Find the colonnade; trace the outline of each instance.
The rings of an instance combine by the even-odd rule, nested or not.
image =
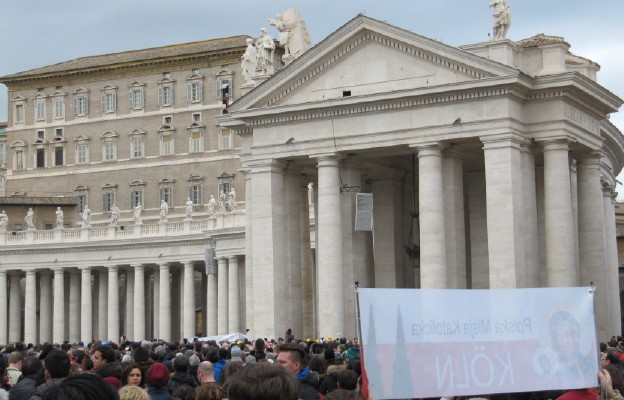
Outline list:
[[[130,340],[157,339],[172,340],[187,337],[224,334],[243,330],[244,290],[241,286],[241,257],[236,254],[217,258],[218,268],[207,275],[203,261],[163,262],[155,265],[138,263],[127,265],[64,267],[33,268],[25,270],[0,270],[0,288],[9,288],[0,297],[0,343],[23,341],[29,343],[76,341],[88,342],[93,339],[118,341],[124,335]]]

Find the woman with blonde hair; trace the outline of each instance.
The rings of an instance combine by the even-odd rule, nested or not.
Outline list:
[[[131,385],[127,385],[122,387],[119,391],[120,400],[151,400],[146,390],[138,386]]]

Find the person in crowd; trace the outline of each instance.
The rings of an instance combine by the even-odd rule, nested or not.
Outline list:
[[[147,383],[148,387],[147,392],[152,400],[180,400],[172,396],[171,396],[167,388],[168,383],[170,378],[169,371],[163,363],[155,363],[148,369],[147,378]]]
[[[142,369],[135,363],[130,363],[123,371],[121,377],[121,382],[122,386],[138,386],[143,388],[145,385],[145,375]]]
[[[49,389],[44,395],[42,400],[119,400],[119,395],[116,389],[102,378],[96,374],[86,373],[81,373],[67,378],[54,387]]]
[[[299,397],[299,386],[290,373],[284,368],[274,364],[268,363],[256,363],[243,368],[230,378],[226,395],[229,400],[297,400]]]
[[[9,378],[9,385],[14,386],[18,381],[22,374],[22,364],[24,356],[21,351],[15,351],[10,354],[8,358],[8,366],[6,372]]]
[[[324,395],[325,395],[337,389],[338,387],[337,383],[338,381],[338,377],[339,373],[345,369],[345,365],[330,365],[327,369],[326,373],[321,382],[319,388],[319,392]]]
[[[173,363],[173,369],[174,373],[169,382],[168,387],[169,391],[172,392],[179,386],[183,385],[187,385],[193,388],[197,386],[196,380],[189,372],[190,365],[189,361],[189,357],[185,355],[179,355],[174,358]]]
[[[209,361],[204,361],[199,364],[197,372],[197,377],[200,384],[207,383],[215,382],[214,375],[214,369],[213,364]]]
[[[112,363],[116,361],[115,354],[114,350],[108,346],[99,346],[95,348],[91,359],[93,363],[93,369],[94,371],[102,367],[107,363]]]
[[[46,392],[61,384],[68,376],[70,372],[70,361],[65,351],[55,349],[51,349],[45,358],[44,367],[46,382],[37,387],[35,393],[31,396],[30,400],[40,400]]]
[[[180,399],[181,400],[194,400],[195,396],[195,391],[193,387],[184,384],[178,386],[171,392],[172,396],[173,396]]]
[[[224,394],[223,389],[219,385],[214,382],[207,382],[202,384],[196,389],[195,393],[195,400],[221,400],[224,398]]]
[[[316,399],[320,398],[317,391],[319,383],[319,378],[317,373],[309,370],[303,365],[306,354],[302,347],[295,343],[287,343],[287,344],[280,346],[278,355],[277,356],[277,363],[289,372],[300,384],[300,390],[299,397],[304,400]]]
[[[128,385],[123,387],[119,390],[119,394],[120,400],[151,400],[146,390],[138,386]]]
[[[0,400],[9,400],[8,383],[8,376],[6,372],[6,366],[4,356],[0,355]]]
[[[29,356],[22,361],[22,379],[12,387],[9,393],[9,400],[27,400],[35,393],[36,387],[36,377],[39,372],[43,370],[43,365],[37,357]]]
[[[227,349],[221,347],[218,351],[218,362],[214,365],[215,381],[220,382],[220,376],[224,368],[227,361]]]

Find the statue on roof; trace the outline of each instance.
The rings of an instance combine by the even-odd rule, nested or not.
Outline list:
[[[6,231],[8,224],[8,217],[4,210],[2,210],[2,212],[0,214],[0,232],[2,231]]]
[[[256,75],[272,75],[275,69],[273,63],[273,56],[275,48],[275,44],[272,37],[267,32],[266,28],[260,28],[260,35],[255,44],[257,57],[256,71]]]
[[[492,40],[501,40],[505,39],[508,31],[511,24],[511,14],[508,2],[508,0],[491,0],[489,6],[494,8],[493,14],[494,18],[493,32],[493,36]]]
[[[257,56],[256,49],[254,46],[254,40],[251,38],[246,39],[247,47],[245,53],[242,55],[241,60],[242,73],[245,83],[246,84],[253,83],[252,78],[256,73]]]
[[[303,54],[306,51],[312,47],[311,40],[305,22],[301,17],[297,9],[289,8],[283,15],[278,13],[274,19],[269,18],[269,23],[277,28],[279,35],[278,37],[280,45],[284,47],[284,54],[281,60],[287,65]]]

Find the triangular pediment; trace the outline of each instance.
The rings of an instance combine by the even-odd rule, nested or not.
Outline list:
[[[354,96],[364,96],[415,89],[451,85],[494,77],[517,75],[518,70],[456,48],[362,15],[358,15],[320,43],[305,53],[291,64],[248,93],[229,107],[230,112],[252,109],[310,103]]]

